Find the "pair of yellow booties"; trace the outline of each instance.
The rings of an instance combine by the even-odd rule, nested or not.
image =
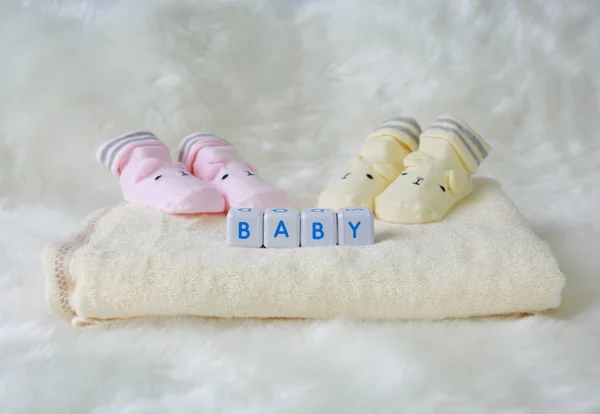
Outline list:
[[[350,160],[347,171],[341,178],[334,181],[319,195],[318,208],[369,207],[379,220],[395,223],[412,224],[441,221],[456,203],[472,193],[472,176],[491,150],[490,145],[464,121],[456,117],[446,114],[439,117],[423,132],[416,120],[410,117],[397,117],[385,121],[367,136],[359,154]]]

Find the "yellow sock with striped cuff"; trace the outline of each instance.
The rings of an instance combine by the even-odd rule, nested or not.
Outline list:
[[[414,224],[440,221],[461,200],[472,192],[472,176],[491,150],[490,145],[464,121],[449,115],[442,115],[425,131],[421,134],[419,150],[404,157],[405,170],[374,200],[374,215],[381,220],[396,223]]]
[[[397,117],[384,122],[367,136],[359,154],[350,160],[346,171],[337,179],[330,183],[326,189],[319,195],[317,206],[321,208],[328,208],[337,209],[347,207],[367,207],[373,210],[373,201],[405,168],[403,161],[405,156],[418,148],[421,129],[414,118]]]

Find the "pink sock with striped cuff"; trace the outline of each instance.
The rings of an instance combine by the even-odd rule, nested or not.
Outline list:
[[[218,191],[203,181],[187,172],[182,164],[173,164],[167,146],[150,132],[140,131],[122,135],[104,143],[98,148],[96,156],[98,161],[108,168],[120,180],[123,196],[126,201],[159,209],[168,213],[177,214],[210,213],[223,212],[225,208],[225,201]]]
[[[195,176],[207,182],[218,190],[226,200],[226,208],[255,208],[263,211],[269,208],[284,207],[291,207],[291,199],[285,190],[280,189],[258,177],[254,168],[250,165],[242,161],[237,151],[228,141],[209,133],[195,133],[188,136],[181,141],[178,151],[178,159]]]

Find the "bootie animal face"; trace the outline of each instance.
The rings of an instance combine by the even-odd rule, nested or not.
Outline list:
[[[203,181],[190,175],[183,165],[173,163],[167,146],[150,132],[142,131],[134,131],[114,138],[101,144],[96,153],[97,159],[115,175],[119,178],[124,199],[129,202],[159,209],[168,213],[181,214],[214,213],[223,212],[225,207],[225,201],[219,192]]]
[[[256,208],[260,210],[264,210],[275,207],[289,207],[291,204],[291,200],[286,191],[273,186],[262,179],[258,176],[254,168],[249,164],[234,160],[233,161],[217,163],[205,167],[207,173],[208,181],[223,194],[226,194],[227,208]]]
[[[183,166],[148,157],[127,169],[121,176],[122,186],[128,190],[125,195],[126,200],[131,201],[144,200],[147,204],[156,206],[163,210],[173,214],[196,213],[201,205],[201,212],[219,212],[224,210],[224,200],[215,189],[188,173]]]
[[[223,195],[226,203],[226,209],[237,208],[255,208],[263,211],[269,208],[284,208],[291,207],[291,199],[286,191],[273,185],[258,177],[254,168],[247,163],[243,162],[237,151],[228,141],[209,133],[195,133],[183,139],[179,147],[179,156],[180,160],[192,174],[201,179],[206,181]]]
[[[445,163],[437,163],[427,154],[415,152],[405,158],[406,169],[400,174],[393,184],[376,199],[375,208],[375,215],[383,220],[404,223],[426,223],[441,220],[454,204],[472,191],[472,182],[468,173],[461,169],[446,169]]]
[[[330,208],[336,210],[340,208],[355,207],[367,207],[373,210],[373,201],[398,174],[398,170],[391,166],[384,164],[372,164],[365,161],[358,157],[354,157],[349,163],[347,172],[338,179],[334,180],[325,191],[321,193],[317,204],[319,208]]]
[[[403,160],[406,155],[417,150],[419,142],[420,127],[413,117],[395,117],[385,121],[368,134],[358,154],[350,160],[348,168],[338,179],[332,181],[320,194],[317,201],[317,207],[335,209],[351,207],[366,207],[373,210],[375,198],[385,190],[404,169]]]

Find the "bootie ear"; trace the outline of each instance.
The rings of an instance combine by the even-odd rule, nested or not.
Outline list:
[[[445,176],[446,174],[446,184],[451,194],[456,194],[462,192],[469,179],[469,175],[463,170],[447,170]]]
[[[147,158],[139,161],[135,167],[136,169],[134,182],[136,183],[148,177],[154,173],[159,168],[164,165],[164,161],[159,160],[155,158]]]
[[[389,164],[374,164],[373,167],[375,171],[383,177],[389,182],[393,181],[398,175],[399,173],[398,168],[393,165]]]
[[[359,156],[355,156],[351,158],[348,163],[348,166],[352,168],[356,167],[364,163],[364,160]]]
[[[405,167],[415,167],[419,165],[430,163],[434,162],[434,158],[430,155],[424,152],[416,151],[406,155],[403,161]]]

